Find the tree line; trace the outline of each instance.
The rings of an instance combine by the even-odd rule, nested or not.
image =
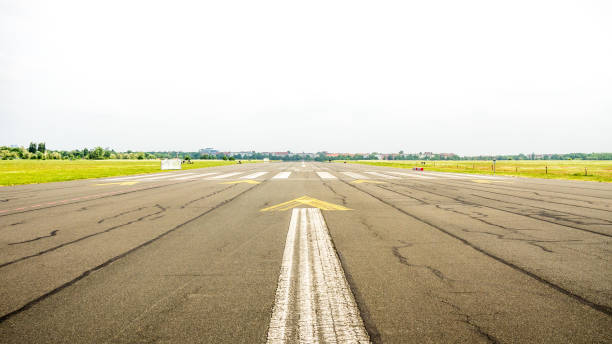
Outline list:
[[[0,146],[0,159],[4,160],[21,159],[58,160],[88,159],[93,160],[116,159],[131,159],[136,160],[176,158],[185,160],[196,159],[243,160],[260,160],[266,158],[271,160],[294,161],[304,160],[309,161],[346,160],[379,160],[379,156],[385,160],[516,160],[612,160],[612,153],[579,153],[557,154],[527,154],[484,156],[464,156],[440,154],[428,154],[420,153],[406,154],[402,151],[396,154],[381,154],[377,153],[349,155],[338,155],[330,156],[325,152],[319,152],[313,155],[299,154],[289,154],[281,156],[265,153],[254,152],[229,156],[223,153],[211,154],[201,154],[197,152],[168,151],[162,152],[134,152],[130,150],[121,153],[109,148],[96,147],[92,149],[87,148],[71,150],[47,150],[45,142],[36,143],[32,141],[28,147],[12,147]]]

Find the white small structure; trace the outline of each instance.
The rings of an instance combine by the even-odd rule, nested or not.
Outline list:
[[[269,158],[264,158],[263,161],[265,163],[269,163]]]
[[[180,170],[181,168],[182,161],[179,159],[164,159],[162,160],[161,161],[161,170]]]

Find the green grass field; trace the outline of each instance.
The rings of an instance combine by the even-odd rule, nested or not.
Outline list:
[[[612,161],[570,160],[555,161],[551,160],[528,160],[505,160],[501,161],[497,161],[495,168],[496,175],[507,175],[523,177],[558,179],[566,179],[583,180],[605,182],[612,182]],[[492,165],[493,161],[377,161],[364,160],[360,161],[348,161],[346,162],[378,166],[385,166],[403,168],[424,167],[425,170],[432,171],[485,174],[493,174]]]
[[[160,160],[36,160],[0,160],[0,186],[66,181],[80,179],[95,178],[160,172]],[[236,161],[213,160],[194,160],[192,164],[183,164],[182,170],[236,164]],[[242,161],[245,163],[257,161]]]

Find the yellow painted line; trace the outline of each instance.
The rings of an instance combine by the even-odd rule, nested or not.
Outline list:
[[[359,179],[351,182],[352,183],[358,184],[365,183],[382,184],[386,183],[386,182],[371,180],[367,180]]]
[[[139,183],[138,181],[128,181],[124,182],[116,182],[112,183],[94,184],[98,186],[111,185],[133,185]]]
[[[241,180],[239,181],[224,182],[219,184],[235,184],[242,183],[255,184],[259,184],[260,182],[252,180]]]
[[[269,207],[259,210],[264,212],[271,211],[284,211],[300,206],[304,206],[304,205],[323,210],[335,211],[339,211],[352,210],[352,209],[339,205],[323,201],[313,198],[307,196],[303,196],[298,198]]]

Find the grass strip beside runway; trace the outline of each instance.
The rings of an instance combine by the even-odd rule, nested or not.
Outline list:
[[[53,182],[74,180],[139,174],[160,172],[160,160],[5,160],[0,162],[0,186]],[[192,164],[183,164],[182,170],[237,164],[236,161],[213,160],[194,160]],[[258,162],[256,161],[242,161],[246,162]]]
[[[561,160],[500,160],[495,163],[495,175],[505,175],[538,178],[583,180],[605,182],[612,182],[612,161],[588,160]],[[362,160],[360,161],[347,161],[347,163],[353,163],[369,165],[410,169],[417,167],[422,167],[427,171],[466,173],[493,175],[493,161],[470,161],[466,160],[454,161],[450,160],[442,161],[406,161],[390,160],[380,161]]]

